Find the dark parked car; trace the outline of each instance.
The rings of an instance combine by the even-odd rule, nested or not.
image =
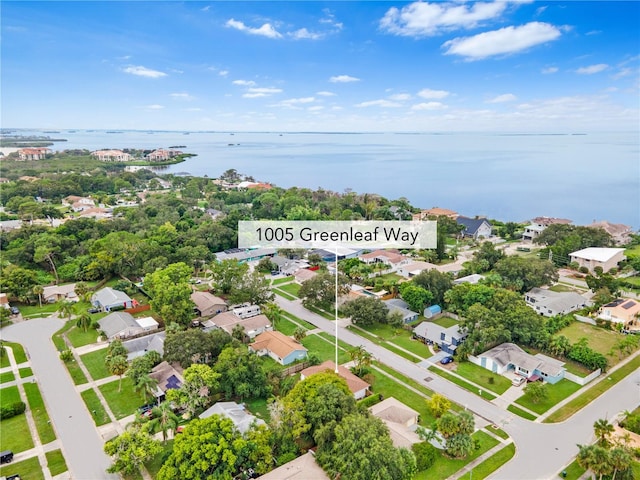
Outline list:
[[[92,307],[87,310],[89,314],[99,313],[100,311],[100,309],[96,307]]]
[[[453,357],[449,356],[446,356],[440,360],[440,363],[444,365],[450,363],[454,361]]]
[[[14,307],[10,307],[10,311],[12,315],[17,315],[21,312],[20,311],[17,307],[13,306]]]
[[[0,452],[0,464],[9,463],[13,460],[13,456],[14,456],[13,452],[9,450],[4,451]]]

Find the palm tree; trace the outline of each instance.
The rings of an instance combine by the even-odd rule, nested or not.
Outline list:
[[[126,357],[123,355],[119,355],[111,358],[108,366],[111,374],[119,376],[119,385],[118,392],[121,392],[121,386],[122,376],[125,374],[129,367]]]
[[[623,471],[628,470],[631,466],[633,460],[628,450],[621,447],[617,447],[610,450],[609,455],[609,461],[614,470],[613,473],[612,480],[615,480],[616,475],[618,471]]]
[[[153,396],[156,391],[158,384],[158,380],[152,377],[148,374],[144,374],[139,376],[134,386],[134,390],[137,392],[141,392],[145,398],[145,402],[151,397]]]
[[[371,365],[373,358],[372,354],[366,350],[363,346],[357,346],[350,350],[349,353],[351,359],[355,364],[354,368],[354,372],[357,376],[361,376],[366,368]]]
[[[91,316],[87,313],[85,312],[78,317],[76,324],[77,327],[80,328],[86,333],[92,322]]]
[[[272,302],[268,302],[264,307],[264,313],[267,317],[272,323],[274,327],[278,328],[277,327],[282,317],[283,310],[280,306]]]
[[[61,302],[58,307],[56,311],[63,317],[67,317],[68,320],[71,320],[72,315],[75,314],[75,305],[69,302]]]
[[[33,294],[37,295],[38,297],[39,303],[39,307],[42,308],[42,295],[44,291],[44,288],[40,285],[35,285],[32,289]]]
[[[163,443],[166,443],[168,430],[175,431],[179,423],[179,418],[171,409],[169,402],[164,402],[152,409],[153,418],[148,425],[149,430],[154,434],[162,431]]]
[[[301,342],[303,338],[304,339],[306,335],[306,331],[303,327],[298,327],[294,330],[293,335],[296,341]]]
[[[579,465],[587,470],[591,470],[601,480],[603,475],[609,475],[614,469],[610,461],[609,452],[607,449],[596,444],[584,446],[582,445],[578,445],[579,451],[576,459]]]
[[[597,438],[597,444],[603,447],[608,447],[611,443],[609,439],[610,435],[614,432],[614,426],[606,419],[599,419],[593,424],[595,434]]]

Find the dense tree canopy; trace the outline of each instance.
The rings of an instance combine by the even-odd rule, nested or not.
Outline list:
[[[370,296],[360,296],[346,303],[341,308],[342,314],[351,318],[352,323],[358,325],[372,325],[376,323],[386,323],[388,311],[388,307],[378,298]]]
[[[154,310],[163,318],[166,323],[174,322],[183,325],[188,325],[191,320],[194,316],[194,304],[190,297],[192,290],[189,280],[193,269],[182,262],[172,264],[163,269],[158,270],[146,276],[144,283],[144,287],[151,296],[151,304]]]

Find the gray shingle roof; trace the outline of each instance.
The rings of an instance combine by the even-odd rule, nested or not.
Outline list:
[[[511,364],[522,368],[530,372],[536,369],[551,376],[556,376],[562,372],[562,365],[558,362],[551,362],[546,357],[542,358],[528,354],[518,346],[512,343],[503,343],[487,351],[480,355],[492,359],[501,366],[505,367]]]
[[[106,334],[109,339],[116,335],[124,329],[133,327],[137,328],[138,326],[134,318],[131,314],[124,312],[113,312],[98,321],[101,330]]]
[[[113,289],[109,287],[105,287],[95,293],[92,297],[92,302],[98,302],[101,306],[107,305],[111,305],[117,303],[121,303],[130,302],[131,298],[125,293],[121,291]]]

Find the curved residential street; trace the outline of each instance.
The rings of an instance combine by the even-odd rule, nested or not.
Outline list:
[[[2,339],[22,344],[30,359],[32,369],[40,387],[48,412],[62,446],[62,450],[71,476],[75,480],[117,479],[119,476],[106,473],[106,469],[110,464],[110,459],[103,451],[103,442],[83,401],[76,389],[65,367],[60,360],[56,349],[51,339],[52,335],[64,325],[63,320],[53,317],[20,322],[3,328],[1,333]]]
[[[362,345],[376,358],[410,378],[468,408],[478,415],[503,428],[512,438],[516,445],[516,457],[488,478],[503,480],[539,480],[556,478],[558,472],[568,464],[578,452],[577,444],[590,443],[593,438],[593,424],[597,419],[604,418],[612,419],[621,411],[635,409],[640,401],[640,372],[631,374],[564,423],[546,424],[528,421],[501,408],[469,392],[390,351],[371,342],[342,327],[338,327],[338,338],[351,345]],[[300,300],[289,301],[277,296],[276,301],[283,309],[335,336],[335,323],[304,309]],[[424,381],[424,377],[432,377],[428,383]]]

